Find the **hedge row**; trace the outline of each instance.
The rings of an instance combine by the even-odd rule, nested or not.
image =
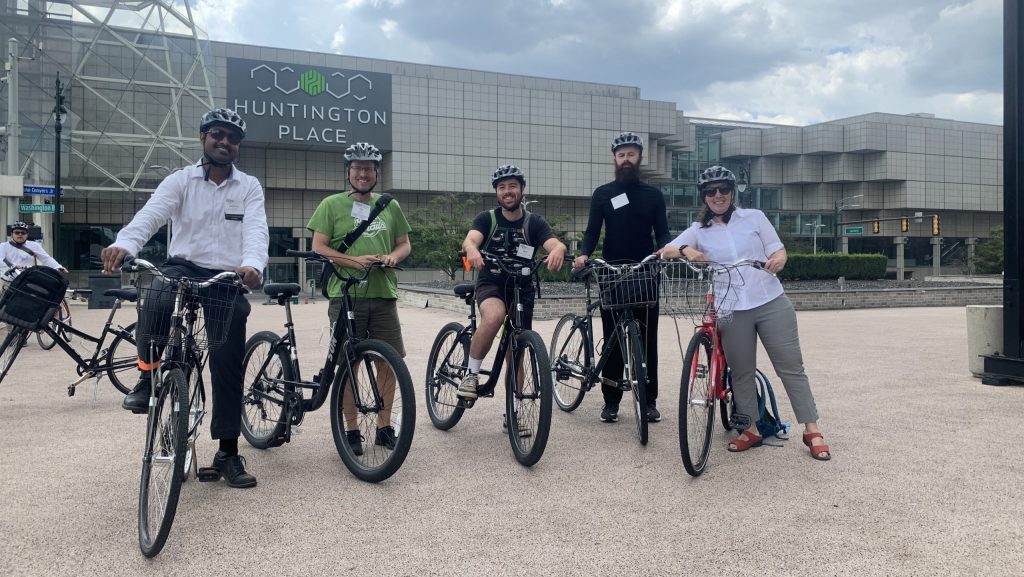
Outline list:
[[[822,254],[789,254],[785,269],[779,274],[780,278],[798,280],[835,279],[842,276],[848,279],[870,280],[884,278],[887,266],[887,257],[882,254],[846,254],[824,253]]]

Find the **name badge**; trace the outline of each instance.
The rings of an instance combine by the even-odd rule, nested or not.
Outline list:
[[[241,200],[226,199],[224,204],[225,216],[225,220],[236,221],[242,221],[244,216],[244,202]]]
[[[520,244],[517,249],[516,256],[521,258],[528,259],[532,259],[535,251],[534,247],[524,244]]]
[[[623,193],[611,199],[611,201],[614,209],[616,210],[620,208],[629,204],[629,201],[626,193]]]
[[[370,205],[362,202],[354,202],[351,214],[351,216],[360,221],[364,221],[369,218],[371,211]]]

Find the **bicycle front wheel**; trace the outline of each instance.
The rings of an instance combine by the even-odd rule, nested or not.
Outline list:
[[[106,360],[107,376],[116,389],[124,394],[130,393],[140,374],[137,361],[137,350],[135,332],[136,323],[133,322],[119,331],[107,351]]]
[[[333,386],[331,419],[333,436],[339,454],[346,467],[360,480],[376,483],[389,478],[400,468],[410,449],[415,427],[415,405],[413,384],[407,368],[399,353],[389,344],[376,340],[363,340],[354,345],[354,362],[352,366],[340,367]]]
[[[582,326],[574,326],[577,316],[573,314],[567,314],[562,316],[556,326],[551,339],[549,358],[552,364],[552,389],[554,400],[560,409],[567,412],[575,410],[581,403],[585,394],[584,384],[588,370],[587,361],[586,341]]]
[[[626,333],[626,353],[624,357],[625,364],[624,369],[624,376],[630,384],[633,398],[634,413],[636,424],[636,432],[641,445],[646,445],[648,441],[648,427],[646,393],[646,359],[640,336],[639,324],[635,320],[628,323]]]
[[[244,372],[242,409],[242,434],[254,448],[265,449],[275,445],[275,440],[284,434],[286,426],[285,393],[291,391],[292,387],[283,383],[294,379],[288,348],[275,346],[280,339],[274,332],[262,331],[250,337],[246,344],[244,362]]]
[[[0,383],[5,378],[27,339],[29,331],[24,328],[18,327],[8,324],[4,324],[0,335],[3,335],[0,344]]]
[[[53,318],[69,326],[72,324],[69,306],[65,298],[63,299],[54,314]],[[52,335],[43,329],[36,333],[38,344],[45,350],[50,350],[55,346],[56,342]],[[70,344],[71,338],[71,333],[58,324],[51,322],[48,326],[57,336]]]
[[[146,445],[149,451],[144,455],[139,497],[138,516],[139,543],[142,553],[147,557],[153,557],[161,551],[165,543],[175,516],[183,478],[186,448],[188,395],[186,378],[181,369],[175,368],[165,373],[157,393],[157,403],[150,409]]]
[[[449,430],[457,424],[463,415],[465,409],[458,404],[457,387],[468,371],[469,346],[467,340],[460,338],[465,327],[454,321],[444,326],[436,337],[429,354],[426,373],[426,404],[429,417],[435,427],[441,430]]]
[[[679,398],[679,437],[681,454],[685,469],[693,477],[699,476],[705,469],[710,451],[716,396],[715,386],[712,380],[712,342],[706,333],[698,332],[692,337],[684,357]]]
[[[508,435],[515,458],[522,465],[531,466],[538,462],[545,450],[550,428],[552,405],[550,361],[541,338],[535,331],[527,330],[517,336],[519,348],[509,361],[505,374],[506,384],[506,418]]]

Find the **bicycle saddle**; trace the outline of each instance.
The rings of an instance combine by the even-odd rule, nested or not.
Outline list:
[[[302,290],[299,284],[293,283],[273,283],[264,285],[263,292],[273,298],[286,297],[291,297],[300,294],[301,290]]]
[[[107,296],[131,302],[136,302],[138,297],[138,290],[135,288],[127,288],[123,289],[109,289],[103,292],[104,296]]]
[[[472,283],[462,283],[455,286],[453,290],[455,295],[464,298],[469,298],[474,294],[475,290],[475,285]]]

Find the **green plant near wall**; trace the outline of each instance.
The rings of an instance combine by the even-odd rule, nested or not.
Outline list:
[[[979,241],[975,251],[974,269],[976,274],[998,274],[1004,271],[1005,266],[1004,249],[1004,231],[1003,227],[997,227],[991,230],[991,237],[983,240]]]
[[[411,226],[410,239],[413,251],[403,265],[410,268],[432,268],[441,270],[453,281],[462,266],[457,257],[464,239],[472,224],[472,218],[467,215],[473,211],[479,202],[478,195],[460,195],[456,193],[445,193],[431,199],[427,206],[410,211],[408,217]]]
[[[873,280],[885,277],[887,262],[887,256],[880,254],[850,254],[820,253],[818,254],[789,254],[786,266],[778,276],[783,279],[800,280],[833,279],[844,277],[851,280]]]

